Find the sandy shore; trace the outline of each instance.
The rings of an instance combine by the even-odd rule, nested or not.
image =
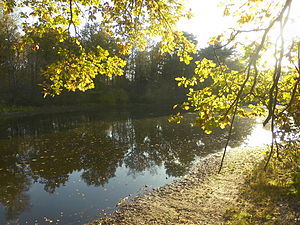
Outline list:
[[[220,163],[221,153],[214,154],[206,158],[201,162],[185,177],[142,196],[138,196],[129,202],[121,201],[119,208],[112,217],[108,217],[101,220],[90,222],[94,225],[99,224],[128,224],[132,225],[151,224],[222,224],[224,219],[224,214],[229,207],[233,207],[239,204],[239,192],[244,183],[246,178],[255,165],[262,160],[263,156],[261,152],[264,148],[253,148],[249,149],[234,149],[228,152],[225,159],[224,166],[220,174],[217,173],[218,167]]]

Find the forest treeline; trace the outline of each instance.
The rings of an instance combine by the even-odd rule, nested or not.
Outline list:
[[[111,77],[99,75],[95,79],[95,88],[84,93],[80,92],[71,92],[65,91],[60,96],[44,98],[42,92],[43,85],[47,85],[47,77],[44,77],[41,71],[51,64],[60,59],[59,50],[66,48],[71,48],[75,49],[79,47],[73,42],[57,42],[55,31],[45,34],[41,38],[39,34],[32,31],[30,41],[23,42],[22,32],[17,25],[21,22],[15,16],[0,14],[0,72],[1,76],[0,89],[0,107],[25,106],[64,105],[93,104],[107,105],[148,104],[154,103],[171,105],[184,99],[187,90],[179,88],[174,78],[181,76],[189,77],[194,74],[195,63],[186,64],[180,61],[176,53],[168,54],[160,54],[159,45],[156,41],[143,51],[132,50],[131,54],[125,56],[120,54],[117,43],[112,37],[102,30],[98,24],[87,24],[81,29],[77,31],[83,46],[88,50],[95,50],[96,46],[100,46],[108,50],[110,55],[115,55],[124,58],[127,62],[125,67],[123,76],[115,76]],[[216,49],[211,45],[206,48],[197,50],[193,57],[193,61],[200,60],[204,58],[212,59],[217,62],[226,62],[232,66],[238,66],[238,62],[233,59],[234,51],[226,48]],[[197,44],[196,38],[192,34],[184,33],[190,42]]]

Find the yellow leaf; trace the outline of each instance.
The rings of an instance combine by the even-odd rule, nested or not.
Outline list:
[[[189,110],[191,108],[188,106],[184,106],[183,109],[185,110]]]
[[[224,16],[229,16],[230,14],[230,12],[228,8],[226,7],[224,11],[224,15],[223,13]]]
[[[210,130],[205,130],[204,132],[207,134],[211,134],[213,132]]]

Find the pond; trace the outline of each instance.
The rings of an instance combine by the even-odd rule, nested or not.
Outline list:
[[[187,114],[185,119],[180,125],[167,122],[169,112],[161,110],[151,111],[143,109],[133,109],[125,111],[107,111],[101,110],[81,112],[42,115],[13,118],[1,118],[0,125],[0,224],[82,224],[94,219],[98,219],[114,210],[118,202],[126,196],[138,194],[164,185],[186,174],[193,165],[207,155],[222,150],[226,140],[226,131],[217,129],[210,135],[204,134],[199,127],[193,127],[194,114]],[[270,132],[262,127],[259,122],[249,119],[239,119],[235,125],[230,147],[261,145],[270,142]]]

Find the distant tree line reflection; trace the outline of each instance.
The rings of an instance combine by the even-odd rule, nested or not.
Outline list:
[[[131,176],[149,169],[155,172],[156,166],[164,166],[168,175],[177,177],[185,174],[196,158],[219,150],[225,145],[226,130],[216,130],[212,135],[206,135],[197,127],[191,125],[193,115],[189,115],[180,125],[168,123],[166,116],[141,119],[134,119],[127,117],[121,120],[95,120],[88,118],[81,118],[81,120],[58,120],[52,121],[52,132],[28,131],[31,135],[21,135],[14,137],[0,139],[1,152],[0,165],[0,201],[6,209],[6,221],[16,219],[21,213],[30,208],[30,198],[25,192],[29,190],[32,183],[37,182],[44,185],[44,190],[49,193],[54,193],[56,189],[67,183],[70,175],[76,171],[82,171],[81,177],[87,185],[103,186],[114,176],[118,167],[123,166],[128,168]],[[240,119],[235,126],[231,147],[235,147],[242,143],[250,132],[255,122],[248,119]],[[26,129],[26,126],[19,125],[18,130]],[[40,125],[35,129],[41,129]]]

